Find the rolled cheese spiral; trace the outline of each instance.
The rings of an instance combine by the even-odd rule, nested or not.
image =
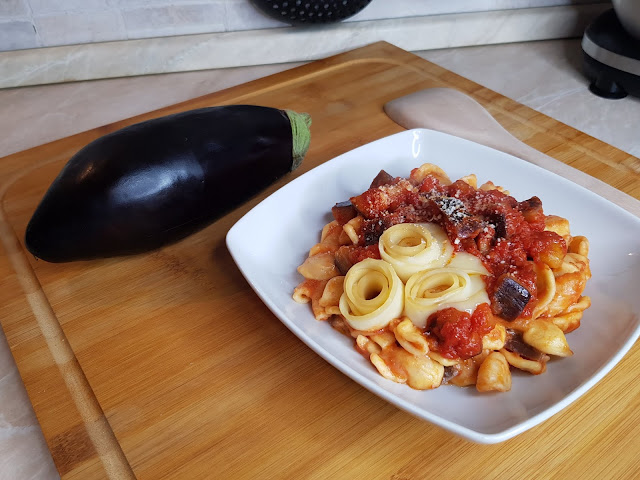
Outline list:
[[[404,312],[417,327],[424,328],[429,316],[439,310],[450,307],[471,313],[481,303],[489,303],[484,282],[480,275],[474,273],[470,274],[460,269],[451,267],[419,272],[411,276],[405,286],[405,308]]]
[[[400,279],[391,266],[384,260],[366,259],[353,265],[348,271],[344,281],[344,292],[340,299],[339,305],[340,311],[349,325],[356,330],[367,331],[375,331],[385,327],[392,319],[400,317],[403,310],[404,286]]]
[[[379,247],[381,258],[391,264],[402,281],[406,282],[411,275],[423,270],[436,268],[445,266],[451,258],[453,252],[453,248],[444,230],[438,225],[431,223],[406,223],[395,225],[387,229],[381,236],[379,240]]]
[[[489,275],[489,271],[485,267],[480,259],[474,255],[466,252],[457,252],[451,260],[446,266],[448,268],[454,268],[462,270],[469,274]]]

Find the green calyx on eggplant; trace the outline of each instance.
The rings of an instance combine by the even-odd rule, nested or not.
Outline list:
[[[177,241],[203,228],[300,165],[309,147],[311,121],[309,115],[266,107],[247,105],[232,105],[198,109],[154,119],[129,126],[99,138],[85,146],[71,158],[51,185],[32,216],[25,233],[25,246],[36,257],[52,263],[102,258],[147,252]]]

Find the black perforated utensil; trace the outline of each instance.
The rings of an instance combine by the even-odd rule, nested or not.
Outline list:
[[[335,1],[319,0],[290,0],[286,1],[278,0],[252,0],[252,3],[264,13],[271,17],[293,25],[317,24],[337,22],[352,16],[364,9],[372,0],[339,0]]]

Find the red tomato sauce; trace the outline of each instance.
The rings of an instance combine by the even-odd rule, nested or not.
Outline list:
[[[452,308],[446,308],[431,315],[428,321],[425,333],[436,341],[436,346],[434,350],[438,351],[443,357],[451,359],[468,359],[482,352],[482,337],[492,330],[490,306],[485,303],[478,306],[472,314]]]

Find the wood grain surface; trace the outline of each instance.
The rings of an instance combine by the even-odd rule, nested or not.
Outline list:
[[[402,130],[385,115],[381,107],[391,99],[428,87],[453,87],[470,95],[487,108],[506,129],[531,146],[640,199],[640,160],[444,69],[386,43],[377,44],[18,153],[0,160],[0,237],[5,250],[0,257],[0,319],[59,472],[64,479],[124,478],[155,479],[174,478],[454,479],[467,478],[636,478],[640,470],[640,384],[633,373],[640,368],[640,354],[637,344],[603,381],[564,411],[512,440],[496,445],[473,444],[400,411],[341,374],[303,344],[273,316],[253,292],[232,261],[224,242],[227,231],[239,218],[262,199],[298,175],[357,146]],[[309,112],[313,119],[311,149],[301,168],[201,232],[167,248],[134,257],[51,265],[26,255],[22,240],[27,222],[47,187],[71,155],[91,140],[129,124],[162,115],[207,105],[250,103]]]

